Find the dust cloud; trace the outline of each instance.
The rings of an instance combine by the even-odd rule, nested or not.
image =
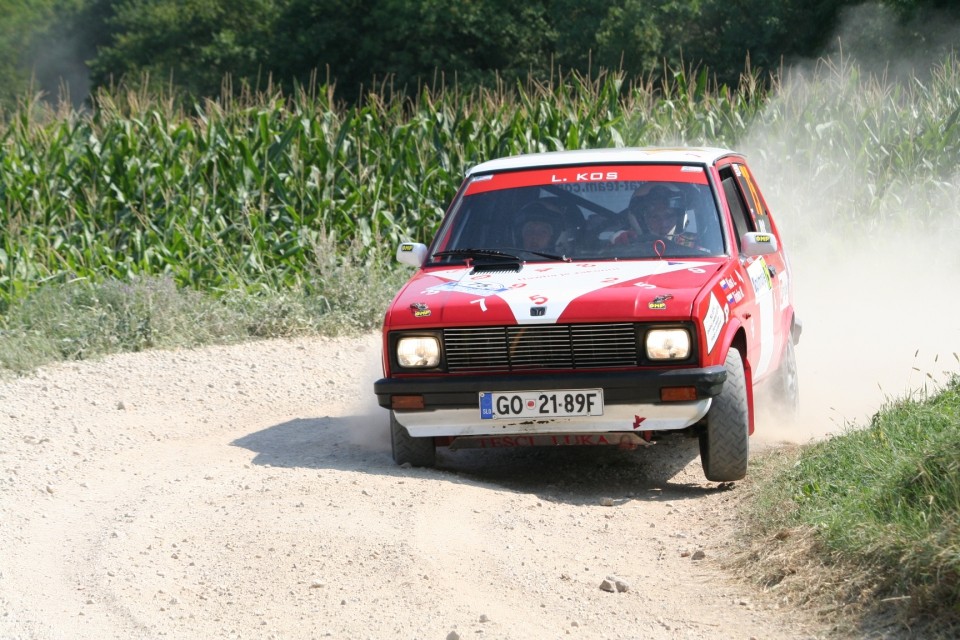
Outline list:
[[[870,417],[886,403],[904,397],[919,397],[938,388],[953,373],[960,372],[957,355],[960,351],[960,278],[956,258],[944,253],[944,246],[892,232],[886,237],[863,238],[844,232],[846,237],[839,248],[826,241],[822,247],[814,243],[792,253],[796,310],[804,328],[797,350],[801,398],[799,418],[791,424],[767,419],[756,429],[759,438],[801,443],[842,432],[848,427],[869,425]],[[789,251],[791,237],[789,224],[783,231]],[[827,237],[833,232],[827,223],[820,233]]]
[[[389,410],[380,407],[373,389],[374,382],[383,377],[381,361],[381,337],[379,332],[366,336],[362,341],[359,356],[356,361],[361,370],[353,397],[347,400],[349,409],[343,419],[348,433],[348,442],[369,451],[390,453]]]
[[[804,328],[797,350],[802,405],[798,419],[789,425],[779,416],[764,416],[755,433],[758,439],[804,443],[868,424],[872,415],[891,401],[933,393],[953,374],[960,373],[960,198],[960,171],[944,179],[898,177],[897,183],[885,184],[858,159],[875,157],[876,151],[855,105],[863,96],[834,95],[819,113],[815,100],[802,105],[809,124],[802,132],[786,126],[778,117],[765,117],[741,148],[749,158],[781,232],[792,263],[795,308]],[[845,79],[823,80],[822,75],[845,72],[812,65],[786,71],[779,99],[797,101],[807,94],[826,95],[824,83],[840,93],[856,89]],[[838,134],[832,141],[830,130],[863,132],[859,141]],[[785,110],[776,97],[767,109]],[[870,210],[857,208],[867,202]]]

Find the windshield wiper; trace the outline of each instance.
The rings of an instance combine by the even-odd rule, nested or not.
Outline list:
[[[567,262],[571,262],[573,258],[570,258],[564,255],[559,255],[543,252],[532,250],[524,249],[520,249],[521,251],[549,259]]]
[[[433,254],[434,257],[459,257],[479,259],[480,258],[486,258],[520,262],[521,258],[514,254],[492,249],[465,248],[440,251]],[[533,250],[511,247],[510,251],[519,251],[553,260],[568,262],[573,260],[566,256],[549,253]]]
[[[520,261],[520,257],[511,254],[491,249],[466,248],[440,251],[433,254],[434,257],[452,257],[475,258],[487,258],[511,261]]]

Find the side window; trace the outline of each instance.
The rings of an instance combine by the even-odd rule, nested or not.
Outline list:
[[[720,170],[722,187],[729,207],[736,234],[735,242],[739,250],[741,243],[742,234],[755,230],[752,217],[748,214],[747,205],[737,184],[737,179],[732,169],[727,167]]]
[[[768,214],[755,181],[747,167],[739,164],[734,164],[733,170],[741,191],[746,197],[746,202],[750,212],[756,224],[756,230],[768,233],[770,229]]]

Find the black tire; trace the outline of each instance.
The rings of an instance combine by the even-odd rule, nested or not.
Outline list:
[[[772,389],[774,402],[782,409],[792,416],[796,415],[799,409],[799,380],[793,338],[789,338],[781,362],[776,373]]]
[[[430,437],[412,437],[407,430],[396,419],[394,412],[390,411],[390,424],[392,455],[397,465],[409,464],[416,467],[434,467],[436,460],[436,450],[434,438]]]
[[[701,462],[705,476],[709,480],[719,482],[728,482],[742,479],[746,476],[749,454],[749,411],[747,401],[746,379],[741,355],[736,348],[731,347],[726,357],[725,364],[727,376],[720,394],[714,399],[707,416],[707,424],[699,439]]]

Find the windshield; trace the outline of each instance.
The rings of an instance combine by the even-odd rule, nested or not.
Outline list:
[[[719,256],[725,251],[716,204],[702,166],[634,164],[630,165],[544,168],[473,176],[449,210],[436,239],[428,264],[503,258],[502,254],[525,261],[622,259]]]

